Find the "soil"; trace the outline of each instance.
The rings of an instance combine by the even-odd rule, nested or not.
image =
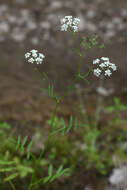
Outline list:
[[[32,132],[35,125],[43,126],[51,116],[55,103],[53,100],[40,90],[44,86],[38,75],[34,71],[33,65],[27,63],[24,57],[24,54],[31,49],[37,49],[46,55],[43,65],[39,65],[39,70],[42,72],[48,72],[49,79],[53,82],[57,94],[61,95],[73,78],[77,70],[77,66],[80,58],[71,50],[76,44],[73,40],[71,34],[67,32],[61,32],[59,26],[59,19],[66,15],[73,15],[82,19],[82,23],[80,27],[79,36],[89,36],[97,33],[105,44],[105,49],[94,49],[85,54],[82,69],[83,73],[86,69],[85,63],[91,64],[93,59],[103,56],[110,57],[112,61],[117,65],[118,69],[110,79],[105,80],[105,87],[108,89],[113,89],[113,93],[111,96],[116,95],[127,98],[127,46],[127,0],[106,0],[70,0],[60,1],[52,0],[36,0],[36,2],[31,0],[0,0],[0,20],[1,24],[0,29],[0,106],[0,121],[7,121],[15,127],[18,128],[21,133],[31,135]],[[64,101],[64,103],[58,111],[58,115],[69,118],[71,113],[74,111],[73,107],[78,99],[76,99],[77,95],[75,93],[76,85],[74,89]],[[90,76],[90,92],[95,95],[98,84],[98,80],[94,76]],[[86,90],[87,85],[82,82],[78,82],[78,86]],[[29,126],[22,131],[23,124]],[[80,40],[78,38],[77,43],[78,44]]]

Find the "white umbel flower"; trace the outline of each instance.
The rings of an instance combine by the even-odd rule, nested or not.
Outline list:
[[[98,77],[99,77],[102,71],[98,68],[96,69],[94,69],[94,75]]]
[[[42,53],[38,53],[38,50],[33,50],[35,49],[31,50],[31,51],[26,53],[25,56],[25,58],[29,61],[27,62],[34,64],[32,63],[36,64],[34,63],[38,64],[42,64],[43,60],[44,57],[45,59],[45,57]]]
[[[67,31],[68,29],[69,28],[75,32],[78,32],[78,25],[80,21],[80,19],[78,18],[74,18],[71,16],[65,16],[64,18],[60,20],[61,24],[61,31]]]
[[[111,71],[108,69],[105,71],[105,76],[109,76],[109,78],[111,74],[112,75]]]
[[[41,64],[43,60],[43,59],[39,57],[38,56],[35,60],[37,64]]]
[[[68,27],[68,25],[67,24],[63,24],[61,27],[61,31],[67,31]]]
[[[31,58],[29,59],[28,60],[29,63],[34,63],[34,58]]]
[[[107,57],[101,57],[101,59],[105,61],[109,61],[109,58]]]
[[[117,69],[116,65],[110,62],[108,57],[101,57],[100,59],[98,58],[94,60],[93,61],[93,65],[97,66],[96,70],[95,68],[94,71],[94,75],[98,77],[103,74],[104,75],[110,77],[112,75],[112,71],[116,71]]]
[[[30,51],[33,55],[34,54],[38,52],[38,51],[34,49]]]
[[[29,52],[25,54],[25,57],[26,59],[30,57],[31,53],[29,53]]]
[[[93,64],[97,64],[101,61],[99,59],[95,59],[94,61],[93,59]]]
[[[69,19],[68,20],[72,19],[72,16],[65,16],[65,19]]]
[[[46,57],[41,53],[39,53],[39,57],[43,59],[44,58]]]
[[[101,63],[99,66],[102,68],[106,67],[106,64],[105,63]]]
[[[76,26],[72,26],[74,32],[77,32],[78,31],[78,27]]]
[[[111,64],[108,59],[108,61],[107,62],[107,60],[104,62],[107,67]]]
[[[116,65],[114,64],[110,64],[109,67],[112,68],[113,71],[116,71],[117,69]]]
[[[80,21],[80,19],[78,18],[74,18],[73,23],[73,25],[77,25]]]
[[[37,58],[38,54],[37,56],[37,53],[33,53],[32,56],[35,58]]]
[[[64,24],[66,21],[66,19],[64,18],[60,20],[61,24]]]

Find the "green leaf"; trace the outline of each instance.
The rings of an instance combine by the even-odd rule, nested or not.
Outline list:
[[[51,163],[48,169],[48,173],[51,178],[53,171],[53,165]]]
[[[118,105],[120,104],[120,99],[116,97],[114,99],[115,104]]]
[[[31,154],[31,151],[30,151],[33,144],[32,140],[28,145],[27,148],[27,159],[29,159]]]
[[[61,173],[61,175],[67,176],[71,175],[69,174],[70,170],[71,169],[68,168],[64,169]]]
[[[119,106],[120,110],[120,111],[124,111],[127,110],[127,106],[125,105],[121,105]]]
[[[27,135],[26,138],[25,136],[21,145],[21,150],[23,154],[24,152],[24,147],[27,141],[28,137]]]
[[[0,160],[0,165],[11,165],[15,163],[15,161],[6,161]]]
[[[15,168],[17,167],[10,167],[6,168],[2,168],[1,167],[0,172],[9,172],[17,169]]]
[[[112,112],[115,110],[114,106],[109,106],[107,109],[107,111]]]
[[[49,81],[47,80],[49,80],[48,75],[46,72],[43,72],[43,74],[45,78],[45,80]]]
[[[98,47],[100,48],[104,48],[104,44],[102,44]]]
[[[16,146],[16,150],[18,150],[19,146],[20,148],[21,136],[18,136],[17,145]]]
[[[56,173],[58,176],[60,174],[63,168],[63,165],[61,165],[58,169]]]
[[[52,178],[48,181],[52,182],[56,179],[63,175],[64,174],[64,170],[65,170],[67,169],[61,170],[63,169],[63,165],[61,165],[58,169],[55,175],[51,177]]]
[[[4,179],[5,182],[10,181],[17,177],[18,175],[18,173],[14,173]]]
[[[69,127],[68,125],[67,132],[69,132],[71,130],[72,126],[72,116],[71,114],[70,120]]]
[[[61,131],[63,132],[64,129],[65,131],[65,127],[61,128],[60,128],[56,130],[51,133],[52,135],[57,133]]]
[[[10,125],[6,122],[2,122],[1,124],[0,122],[0,128],[5,129],[10,129]]]
[[[64,118],[61,119],[61,124],[64,126],[62,130],[62,134],[64,137],[64,135],[66,131],[66,126],[64,120]]]
[[[51,176],[48,176],[43,179],[43,183],[46,183],[50,180]]]

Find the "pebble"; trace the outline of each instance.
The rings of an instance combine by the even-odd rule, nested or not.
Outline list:
[[[113,171],[109,178],[109,181],[111,185],[116,186],[117,189],[119,190],[120,190],[120,189],[125,190],[127,186],[127,166],[126,165],[124,166],[119,167],[121,168],[117,168],[113,169]],[[117,188],[119,187],[119,189]]]
[[[127,15],[127,9],[125,8],[119,10],[119,12],[118,16],[112,14],[116,12],[107,11],[108,17],[104,17],[102,20],[100,17],[100,20],[96,21],[95,17],[99,14],[101,14],[99,10],[99,5],[98,7],[99,2],[96,2],[96,6],[90,5],[81,0],[81,4],[84,4],[84,6],[79,6],[75,0],[72,4],[72,2],[65,1],[65,4],[61,1],[56,0],[54,1],[50,1],[46,8],[46,10],[48,10],[47,14],[44,20],[40,20],[39,24],[38,22],[37,24],[34,14],[31,9],[27,8],[21,8],[19,12],[18,13],[16,9],[12,9],[5,4],[0,5],[0,19],[1,23],[0,28],[1,40],[5,40],[9,38],[17,42],[21,42],[25,39],[26,33],[28,33],[36,29],[40,31],[44,30],[45,28],[48,33],[48,35],[43,34],[45,39],[46,39],[50,40],[51,36],[50,37],[51,33],[50,30],[52,29],[56,31],[59,27],[60,21],[59,23],[60,18],[66,15],[68,15],[66,9],[70,9],[74,6],[77,5],[78,9],[77,10],[73,16],[78,17],[80,18],[79,29],[80,32],[85,32],[85,31],[93,33],[97,33],[101,35],[100,37],[106,39],[107,44],[108,43],[112,43],[111,39],[113,39],[120,32],[127,29],[127,26],[125,18]],[[16,0],[16,3],[22,4],[26,5],[24,4],[28,1],[24,0]],[[10,27],[13,33],[12,35],[4,35],[10,32]],[[60,11],[62,7],[66,10],[63,12]],[[19,28],[17,29],[15,31],[15,28]],[[39,0],[37,3],[39,4]],[[19,30],[19,35],[18,33]]]

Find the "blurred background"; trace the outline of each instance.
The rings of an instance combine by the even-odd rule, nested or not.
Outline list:
[[[69,118],[71,113],[74,111],[74,106],[79,100],[77,96],[77,89],[82,90],[86,95],[88,92],[88,97],[92,99],[92,105],[94,108],[94,97],[99,93],[110,99],[113,96],[118,96],[126,99],[127,95],[127,0],[0,0],[0,122],[6,121],[14,127],[18,128],[20,134],[25,135],[31,135],[35,129],[35,126],[45,126],[52,113],[55,104],[53,100],[40,90],[43,86],[37,73],[35,73],[32,65],[27,63],[24,57],[25,53],[32,49],[36,49],[45,55],[44,63],[39,66],[39,70],[47,72],[50,79],[53,83],[57,94],[61,95],[74,76],[77,69],[79,58],[72,49],[80,40],[80,36],[84,36],[89,37],[94,34],[98,34],[100,39],[106,46],[102,49],[95,48],[84,53],[84,62],[82,66],[82,71],[86,71],[85,63],[92,64],[93,59],[103,56],[111,58],[109,59],[118,66],[118,70],[114,73],[110,79],[105,80],[105,87],[101,92],[97,90],[98,88],[98,80],[95,76],[91,76],[90,79],[89,91],[85,90],[87,85],[82,82],[78,83],[66,99],[64,103],[58,111],[58,115]],[[69,32],[60,32],[60,19],[67,15],[71,15],[75,17],[79,17],[81,20],[79,27],[79,39],[75,42]]]
[[[85,62],[91,64],[93,59],[102,56],[106,56],[110,58],[111,62],[115,63],[118,67],[118,71],[114,73],[111,79],[105,80],[105,87],[112,90],[115,93],[125,93],[127,90],[127,73],[126,68],[127,52],[127,4],[126,0],[112,0],[108,1],[102,0],[68,0],[61,1],[63,0],[38,0],[34,1],[30,0],[0,0],[0,50],[1,54],[0,67],[0,103],[2,111],[1,120],[5,109],[7,119],[17,119],[10,115],[14,111],[17,117],[22,116],[14,107],[19,103],[18,110],[24,103],[30,104],[34,96],[40,96],[40,87],[42,87],[42,83],[36,73],[34,73],[33,68],[29,63],[28,65],[24,58],[24,54],[31,49],[37,49],[46,56],[44,64],[39,67],[40,71],[48,72],[50,79],[54,82],[55,88],[59,93],[63,91],[72,78],[77,70],[77,65],[79,58],[72,49],[76,44],[73,39],[71,34],[67,32],[60,32],[60,19],[66,15],[70,15],[81,18],[79,35],[90,36],[97,33],[105,45],[105,48],[100,50],[97,48],[92,49],[92,51],[85,52],[83,71],[85,71]],[[90,85],[94,90],[95,84],[99,82],[93,76],[93,80]],[[86,86],[84,83],[83,88]],[[7,113],[11,111],[9,115]]]

